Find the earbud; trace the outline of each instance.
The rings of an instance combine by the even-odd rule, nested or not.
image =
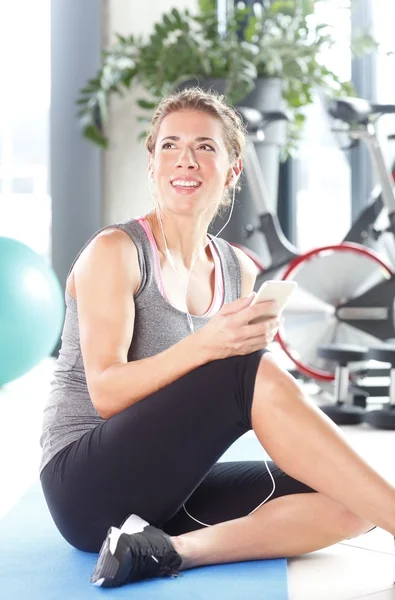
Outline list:
[[[232,169],[229,182],[229,186],[234,186],[236,183],[237,178],[235,173]]]

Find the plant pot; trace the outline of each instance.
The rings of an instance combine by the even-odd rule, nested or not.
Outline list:
[[[255,144],[256,151],[268,194],[267,203],[270,211],[277,213],[280,160],[280,149],[285,145],[287,137],[287,121],[278,121],[270,124],[265,130],[265,139],[261,142]],[[258,233],[246,240],[243,233],[247,224],[259,225],[258,217],[252,197],[245,180],[238,198],[242,208],[241,214],[236,213],[236,217],[233,221],[231,234],[238,243],[243,243],[259,255],[265,264],[270,264],[270,256],[268,252],[264,236]],[[245,97],[239,105],[256,108],[263,112],[285,110],[285,103],[282,96],[282,80],[278,78],[267,78],[261,77],[256,80],[256,86],[252,92]],[[238,231],[241,237],[237,239]]]

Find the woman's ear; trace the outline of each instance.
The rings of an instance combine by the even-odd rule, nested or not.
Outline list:
[[[238,180],[241,174],[243,167],[243,163],[241,158],[237,158],[236,162],[233,167],[233,172],[235,173],[236,179],[237,180]]]
[[[230,187],[232,187],[236,185],[239,178],[241,174],[243,165],[242,164],[242,159],[240,158],[236,160],[236,161],[232,166],[229,172],[229,174],[226,185]]]

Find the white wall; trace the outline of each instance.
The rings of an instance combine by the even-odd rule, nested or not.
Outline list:
[[[111,100],[109,115],[108,134],[111,146],[103,155],[103,226],[142,214],[150,209],[152,202],[149,195],[147,180],[147,154],[143,142],[136,140],[142,125],[135,120],[140,110],[135,104],[135,98],[144,97],[144,93],[134,85],[129,95],[123,98],[115,97]],[[114,42],[114,32],[124,35],[137,34],[148,35],[152,30],[153,25],[163,13],[174,7],[182,8],[187,6],[194,10],[197,0],[105,0],[104,16],[105,20],[104,30],[105,34],[104,45],[107,46]]]

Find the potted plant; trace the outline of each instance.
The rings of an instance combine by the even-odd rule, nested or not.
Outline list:
[[[286,109],[290,117],[289,122],[278,122],[267,129],[265,141],[256,147],[272,205],[276,206],[280,155],[287,156],[296,146],[305,119],[304,108],[313,101],[314,88],[320,87],[329,97],[355,93],[350,82],[344,82],[322,62],[321,53],[336,42],[330,27],[314,18],[318,0],[262,0],[262,5],[257,4],[241,8],[237,5],[229,14],[225,34],[219,32],[215,0],[198,0],[198,12],[173,9],[163,14],[149,37],[117,35],[115,44],[103,53],[103,64],[96,76],[87,83],[77,102],[79,109],[78,113],[84,136],[103,148],[107,148],[109,143],[105,131],[109,98],[114,94],[124,95],[134,83],[139,83],[147,97],[137,99],[137,105],[143,112],[136,117],[143,124],[149,122],[155,105],[172,90],[189,85],[212,88],[224,94],[230,104],[254,106],[261,110]],[[247,224],[257,218],[247,188],[242,188],[243,218]],[[231,238],[237,241],[241,230],[237,209],[227,229]],[[369,35],[358,39],[358,47],[360,51],[376,47]]]
[[[288,141],[294,141],[304,122],[303,108],[313,101],[314,88],[320,87],[331,96],[353,93],[351,82],[344,82],[320,60],[321,50],[330,48],[336,41],[329,27],[312,19],[318,0],[262,0],[262,7],[256,2],[253,7],[235,8],[228,18],[226,34],[219,34],[215,0],[199,0],[196,15],[187,9],[179,10],[175,8],[163,14],[161,20],[155,23],[152,34],[146,40],[141,36],[116,36],[116,41],[110,49],[103,51],[103,66],[81,91],[77,101],[78,113],[84,136],[103,148],[109,147],[105,131],[109,100],[112,94],[124,95],[134,83],[139,83],[148,96],[137,100],[138,106],[150,114],[137,117],[145,123],[158,101],[172,90],[188,82],[214,88],[226,95],[228,101],[233,104],[248,104],[264,110],[265,86],[275,84],[284,108],[289,110],[291,118],[288,128]],[[371,37],[364,35],[354,42],[361,52],[377,47]]]
[[[189,9],[179,10],[175,8],[163,14],[161,20],[155,23],[152,34],[146,39],[133,35],[126,37],[116,34],[116,42],[110,49],[103,52],[103,65],[95,77],[88,82],[77,101],[78,113],[84,136],[103,148],[108,148],[108,140],[105,133],[109,97],[113,94],[123,95],[134,83],[139,83],[146,92],[148,97],[137,99],[137,105],[150,116],[139,115],[137,119],[143,123],[149,121],[151,112],[160,99],[187,80],[193,80],[195,85],[199,82],[204,82],[204,86],[214,87],[225,94],[229,102],[234,104],[241,100],[253,89],[257,75],[254,59],[258,52],[257,45],[238,38],[237,29],[241,18],[246,14],[245,10],[237,12],[225,36],[219,36],[216,13],[212,0],[199,0],[199,12],[193,15]]]

